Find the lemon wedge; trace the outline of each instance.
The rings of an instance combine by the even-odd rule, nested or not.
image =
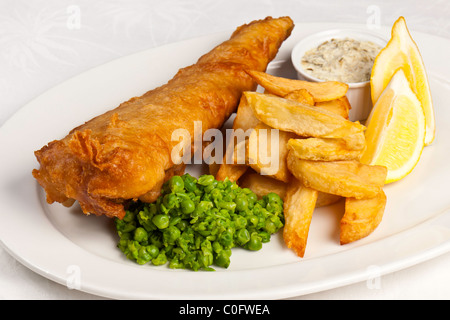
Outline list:
[[[361,158],[362,163],[374,165],[379,165],[387,167],[388,171],[385,184],[400,180],[411,172],[419,161],[423,149],[425,145],[426,125],[425,115],[420,102],[411,88],[403,69],[399,69],[393,76],[390,81],[377,100],[367,120],[366,125],[367,128],[365,132],[367,147]]]
[[[426,72],[422,58],[418,48],[411,36],[409,32],[404,18],[400,17],[394,24],[392,28],[390,40],[384,49],[383,48],[374,61],[370,80],[371,86],[371,93],[373,105],[375,105],[394,74],[399,68],[403,69],[405,75],[413,91],[422,105],[426,120],[426,132],[425,145],[429,145],[433,142],[435,135],[435,119],[429,84]]]

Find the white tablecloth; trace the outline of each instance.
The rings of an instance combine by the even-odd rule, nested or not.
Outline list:
[[[444,0],[359,1],[311,0],[190,0],[116,0],[112,1],[102,0],[91,1],[87,0],[0,0],[0,125],[26,103],[46,90],[71,77],[98,65],[125,55],[165,44],[225,30],[232,30],[238,25],[270,15],[274,17],[288,15],[298,22],[324,22],[377,23],[389,26],[401,15],[406,18],[410,29],[450,38],[450,1]],[[382,276],[376,284],[363,282],[299,297],[294,299],[450,299],[450,253],[441,256],[406,269]],[[0,299],[101,299],[101,297],[70,289],[49,280],[29,270],[0,248]]]

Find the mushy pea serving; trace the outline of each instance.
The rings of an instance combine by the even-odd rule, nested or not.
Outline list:
[[[301,61],[303,68],[311,75],[319,79],[327,81],[338,81],[346,83],[352,83],[369,81],[372,67],[375,59],[382,48],[370,41],[360,41],[348,38],[342,39],[336,39],[334,38],[321,44],[317,47],[306,52]]]
[[[168,263],[169,268],[181,268],[195,270],[213,270],[212,265],[227,268],[230,263],[231,251],[232,247],[241,247],[253,251],[262,249],[262,244],[269,241],[271,234],[275,233],[284,225],[283,200],[276,193],[269,193],[260,200],[249,188],[240,188],[234,181],[216,181],[212,175],[202,175],[198,179],[186,174],[182,176],[174,176],[163,185],[162,194],[155,203],[136,202],[127,210],[124,218],[115,220],[116,229],[120,238],[118,248],[130,259],[140,264],[162,265]]]

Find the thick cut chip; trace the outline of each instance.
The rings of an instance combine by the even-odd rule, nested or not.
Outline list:
[[[223,181],[227,178],[231,181],[235,182],[247,171],[248,167],[246,163],[246,152],[245,147],[247,140],[243,139],[243,140],[237,143],[236,145],[232,144],[227,149],[222,162],[219,167],[217,172],[215,176],[216,180]]]
[[[342,138],[346,136],[359,133],[364,131],[365,127],[359,123],[347,120],[342,117],[331,112],[290,100],[278,97],[263,94],[255,92],[244,92],[245,95],[257,118],[269,126],[284,131],[293,132],[300,136],[313,137],[336,138]]]
[[[340,244],[346,244],[358,240],[367,236],[373,232],[381,222],[384,212],[386,204],[386,194],[382,191],[373,198],[365,199],[346,198],[345,207],[345,212],[340,222]]]
[[[368,198],[372,198],[382,191],[387,173],[387,167],[366,165],[354,160],[344,161],[317,161],[303,160],[296,157],[294,153],[290,151],[288,155],[288,167],[292,174],[306,186],[324,192],[339,195],[345,197],[353,197],[359,199]]]
[[[210,165],[210,173],[216,177],[216,180],[222,181],[227,178],[232,181],[237,181],[247,170],[247,165],[237,160],[239,153],[237,150],[238,144],[234,147],[229,149],[225,147],[223,160],[221,164],[214,164]],[[233,123],[233,130],[242,129],[243,133],[252,128],[261,123],[255,116],[252,108],[248,104],[246,98],[242,96],[238,107],[236,116]],[[245,143],[245,141],[241,141],[241,143]],[[245,144],[244,146],[244,153],[245,151]]]
[[[303,89],[307,90],[314,98],[316,102],[333,100],[345,96],[348,90],[348,85],[344,83],[335,81],[319,82],[312,82],[300,80],[289,79],[275,76],[262,72],[252,70],[247,72],[258,84],[267,90],[268,92],[278,96],[283,97],[293,91]]]
[[[323,110],[327,110],[343,117],[346,119],[349,119],[349,110],[352,109],[348,99],[346,96],[329,101],[317,102],[314,101],[314,97],[305,89],[296,90],[291,92],[283,97],[287,99],[296,101],[301,103],[312,106],[316,106]]]
[[[291,92],[284,96],[284,98],[296,101],[304,104],[313,106],[315,103],[313,96],[305,89],[301,89],[299,90],[295,90]]]
[[[247,165],[243,164],[228,164],[224,163],[222,164],[221,164],[216,174],[215,179],[219,181],[223,181],[227,178],[231,181],[235,182],[236,181],[247,171],[248,167]]]
[[[289,151],[287,145],[289,140],[297,136],[293,133],[276,130],[262,123],[256,126],[250,135],[247,146],[248,152],[246,153],[248,156],[247,162],[249,166],[257,172],[263,175],[267,175],[281,181],[288,182],[292,174],[288,171],[286,160],[288,152]]]
[[[322,109],[330,111],[343,117],[346,119],[350,118],[349,117],[349,111],[351,108],[348,98],[345,96],[340,98],[328,101],[321,102],[317,102],[316,101],[315,106],[319,107]]]
[[[245,97],[246,96],[242,96],[237,110],[236,116],[233,123],[233,128],[234,130],[239,129],[241,129],[245,131],[249,129],[254,128],[256,125],[260,123],[259,119],[256,117],[251,106],[248,103]]]
[[[271,192],[278,194],[284,201],[286,193],[286,183],[268,176],[264,176],[250,170],[240,178],[238,183],[241,188],[248,188],[254,192],[259,198],[261,198]]]
[[[367,145],[366,140],[366,138],[364,132],[360,132],[360,133],[349,135],[341,139],[345,142],[346,148],[347,148],[351,150],[365,150]]]
[[[293,151],[296,157],[305,160],[333,161],[342,160],[357,160],[361,157],[362,151],[365,149],[354,150],[348,147],[344,139],[311,138],[307,138],[305,139],[290,139],[288,142],[288,148]]]
[[[318,195],[318,197],[316,203],[316,208],[322,207],[334,204],[338,202],[338,201],[342,199],[342,197],[340,196],[328,193],[320,192],[319,190]]]
[[[209,174],[214,175],[212,176],[216,176],[217,173],[220,168],[221,164],[215,162],[210,164],[209,165]]]
[[[305,252],[310,225],[313,213],[316,203],[318,195],[318,191],[305,187],[297,179],[292,179],[287,188],[286,197],[284,203],[284,207],[285,225],[283,229],[283,238],[288,248],[291,248],[299,257],[303,257]]]

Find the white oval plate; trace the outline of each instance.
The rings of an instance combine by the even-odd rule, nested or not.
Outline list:
[[[421,49],[429,75],[437,119],[437,136],[433,145],[426,148],[418,165],[410,175],[401,181],[384,187],[388,200],[383,222],[369,237],[345,246],[339,245],[338,223],[343,209],[342,203],[314,211],[305,258],[301,259],[285,247],[280,232],[257,253],[235,248],[229,269],[217,268],[217,272],[196,272],[170,269],[165,267],[140,266],[126,259],[116,247],[117,239],[112,222],[109,218],[81,215],[78,207],[66,208],[59,204],[49,205],[45,202],[45,194],[30,174],[37,165],[33,152],[52,140],[64,137],[70,129],[132,97],[164,83],[180,68],[194,63],[198,57],[230,36],[231,32],[227,32],[189,40],[153,49],[118,59],[79,75],[51,89],[23,107],[0,128],[1,163],[0,170],[0,240],[5,249],[24,265],[41,275],[69,287],[110,298],[145,299],[270,299],[291,297],[333,288],[369,279],[413,265],[450,251],[450,199],[447,187],[450,176],[450,110],[447,106],[450,96],[450,65],[445,65],[450,47],[450,41],[434,36],[413,32],[413,36]],[[296,42],[311,33],[333,28],[366,27],[344,24],[297,24],[292,35],[283,45],[275,61],[270,64],[268,71],[274,74],[294,78],[295,72],[290,61],[290,52]],[[188,169],[192,174],[200,174],[206,167],[199,165]],[[390,29],[380,29],[383,35],[388,38]]]

